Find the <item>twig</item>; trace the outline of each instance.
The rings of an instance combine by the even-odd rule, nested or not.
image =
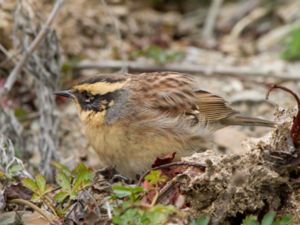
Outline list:
[[[53,220],[41,209],[29,201],[22,199],[15,199],[8,201],[11,203],[22,204],[30,207],[36,211],[41,215],[51,224],[53,223]]]
[[[39,45],[45,36],[47,32],[47,31],[53,22],[60,8],[64,1],[65,0],[57,0],[45,24],[39,32],[28,48],[24,53],[21,58],[21,59],[10,74],[5,83],[2,92],[6,93],[10,91],[17,78],[18,74],[19,74],[29,58],[35,50]]]
[[[16,50],[18,51],[13,54],[10,54],[6,48],[0,43],[0,50],[5,54],[7,58],[0,63],[0,67],[6,64],[6,63],[11,61],[14,64],[18,63],[17,62],[17,58],[20,54],[21,53],[20,50]],[[31,73],[25,68],[24,67],[24,71],[29,74]]]
[[[157,202],[159,195],[159,193],[156,189],[155,194],[150,205],[150,207],[153,207]]]
[[[271,86],[267,94],[266,98],[268,99],[269,96],[273,89],[280,89],[292,95],[295,99],[297,103],[297,108],[298,108],[296,117],[294,119],[291,130],[290,131],[293,142],[296,147],[298,143],[299,145],[300,133],[300,100],[298,95],[291,90],[283,86],[277,85],[279,84],[273,84],[275,85]]]
[[[46,195],[45,194],[44,199],[42,199],[44,204],[49,208],[56,217],[58,216],[55,209],[55,206],[51,203],[51,199]]]
[[[235,24],[244,17],[250,12],[254,10],[262,3],[261,0],[252,0],[250,1],[243,1],[240,3],[241,5],[235,13],[226,18],[225,17],[223,21],[220,21],[220,24],[219,26],[222,30],[222,28],[226,30],[228,29],[231,30],[234,25]]]
[[[269,8],[261,7],[260,7],[251,12],[251,13],[239,21],[233,28],[230,34],[230,38],[234,40],[237,39],[245,28],[255,21],[261,18],[266,15],[269,11]]]
[[[108,201],[106,201],[105,204],[108,216],[109,219],[112,219],[112,208]]]
[[[1,51],[5,54],[7,58],[0,63],[0,66],[6,65],[4,64],[8,62],[11,61],[15,63],[16,63],[16,59],[15,58],[20,54],[19,50],[17,53],[11,55],[5,47],[0,43],[0,51]]]
[[[199,168],[204,169],[207,167],[203,164],[190,162],[180,161],[178,162],[174,162],[166,164],[165,164],[158,166],[146,171],[144,174],[142,174],[138,182],[138,185],[142,185],[141,184],[146,175],[150,173],[153,170],[157,170],[171,167],[176,166],[190,166]]]
[[[170,190],[175,190],[173,189],[176,183],[178,182],[179,178],[180,177],[176,176],[174,178],[169,181],[166,185],[162,187],[158,194],[156,202],[159,203],[163,203],[164,198],[172,191]]]
[[[117,69],[121,68],[125,65],[127,65],[130,72],[142,72],[165,71],[173,71],[185,73],[196,73],[207,76],[216,75],[236,77],[249,77],[276,78],[280,80],[289,81],[300,81],[300,72],[292,73],[277,71],[266,70],[258,68],[243,67],[233,66],[208,66],[189,64],[173,64],[163,65],[147,64],[143,64],[138,62],[130,61],[126,62],[110,60],[109,61],[93,62],[82,62],[74,66],[73,69],[77,70],[92,69]]]
[[[215,26],[216,21],[220,10],[223,2],[223,0],[213,0],[210,6],[207,17],[206,18],[203,30],[202,36],[204,40],[210,40],[214,38],[214,34],[213,33]]]
[[[65,218],[71,219],[69,218],[72,212],[74,212],[74,211],[77,207],[78,206],[78,202],[76,201],[74,204],[69,206],[68,209],[70,209],[66,215],[65,214]],[[71,206],[71,210],[70,208]]]

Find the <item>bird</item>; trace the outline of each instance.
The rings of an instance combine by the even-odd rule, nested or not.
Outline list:
[[[193,75],[174,72],[149,72],[138,74],[107,74],[97,75],[82,81],[67,90],[55,92],[55,94],[73,99],[77,108],[78,113],[84,127],[86,137],[98,155],[102,166],[107,167],[113,167],[122,175],[133,178],[150,168],[156,158],[175,152],[177,161],[184,156],[189,156],[195,152],[204,151],[211,141],[209,137],[217,130],[232,125],[274,127],[274,122],[262,119],[246,116],[235,110],[221,97],[204,90]]]

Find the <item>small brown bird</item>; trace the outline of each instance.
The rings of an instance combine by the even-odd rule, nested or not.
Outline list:
[[[206,148],[208,138],[215,130],[231,125],[244,125],[273,127],[275,123],[265,120],[244,116],[231,108],[223,98],[200,89],[193,76],[172,72],[158,72],[156,73],[144,73],[137,75],[128,74],[124,75],[101,75],[85,81],[73,87],[69,90],[55,93],[58,95],[70,97],[74,100],[77,106],[80,118],[85,127],[86,135],[90,143],[98,154],[104,166],[114,166],[121,174],[131,177],[149,168],[155,159],[169,153],[176,152],[177,159]]]

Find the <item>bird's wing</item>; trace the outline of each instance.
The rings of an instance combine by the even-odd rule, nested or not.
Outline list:
[[[140,106],[153,112],[155,111],[161,114],[166,114],[174,117],[187,115],[192,116],[202,121],[211,122],[216,122],[219,120],[226,118],[235,113],[235,111],[228,107],[226,101],[222,98],[205,91],[195,89],[196,83],[194,79],[190,76],[182,74],[169,72],[167,73],[148,73],[139,75],[139,85],[135,85],[136,90],[135,93],[137,93],[135,100]]]
[[[236,111],[232,109],[224,99],[218,96],[202,90],[199,90],[195,91],[197,98],[197,104],[199,112],[204,115],[205,119],[210,122],[216,122],[229,117],[237,113]]]
[[[163,73],[149,73],[141,74],[136,77],[136,81],[132,87],[135,93],[134,100],[140,106],[153,111],[153,110],[161,112],[161,113],[176,114],[191,110],[192,106],[196,103],[196,97],[192,90],[193,81],[190,76],[187,76],[182,74],[170,72]]]

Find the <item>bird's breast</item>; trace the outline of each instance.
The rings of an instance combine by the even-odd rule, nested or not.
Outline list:
[[[157,157],[161,157],[169,153],[176,152],[178,157],[186,155],[187,151],[185,151],[183,144],[177,140],[165,136],[160,134],[155,130],[148,130],[144,133],[143,130],[136,130],[133,126],[115,123],[113,124],[103,124],[99,126],[86,126],[86,135],[90,143],[94,149],[96,151],[103,166],[115,166],[118,171],[123,175],[133,177],[137,174],[142,172],[151,167],[151,165]]]

